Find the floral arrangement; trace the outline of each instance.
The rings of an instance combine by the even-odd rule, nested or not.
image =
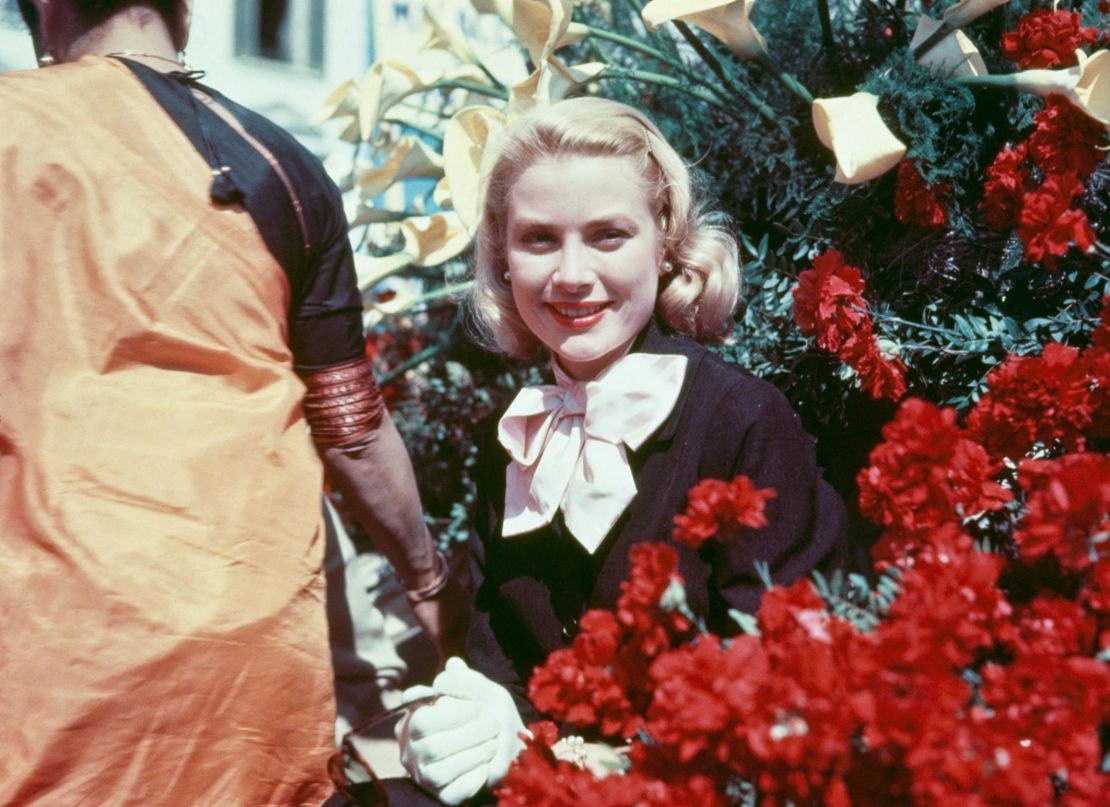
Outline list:
[[[338,120],[353,150],[331,163],[350,203],[371,341],[390,385],[418,468],[469,454],[468,420],[493,410],[537,368],[502,361],[470,347],[453,294],[467,286],[466,252],[498,133],[516,114],[574,92],[603,94],[644,108],[701,175],[706,193],[731,223],[744,250],[745,299],[722,355],[783,388],[816,438],[819,462],[859,517],[857,537],[873,538],[874,574],[770,585],[757,615],[735,614],[741,634],[732,639],[709,635],[686,609],[672,548],[640,545],[616,612],[589,611],[572,647],[554,654],[534,674],[529,695],[552,720],[627,748],[619,774],[602,777],[555,757],[556,725],[542,723],[497,793],[505,805],[944,804],[1100,804],[1110,802],[1105,756],[1110,697],[1110,249],[1103,240],[1110,224],[1110,3],[1011,0],[470,0],[476,11],[504,21],[506,46],[485,53],[459,33],[457,5],[427,0],[427,44],[413,61],[385,60],[333,92],[320,117]],[[701,482],[675,521],[674,541],[692,546],[765,523],[764,503],[776,494],[742,478]],[[468,504],[456,467],[421,480],[425,500],[450,535],[462,534]],[[418,347],[399,355],[381,346],[413,343]]]
[[[1100,238],[1109,220],[1110,6],[1097,2],[1063,4],[1032,0],[804,0],[788,3],[717,0],[470,0],[474,11],[503,23],[504,41],[486,48],[462,35],[460,0],[425,2],[426,45],[411,59],[384,59],[331,94],[319,117],[336,121],[352,148],[332,156],[328,165],[346,193],[370,341],[403,433],[413,450],[423,494],[442,539],[461,537],[472,494],[468,421],[496,410],[537,368],[484,354],[470,345],[456,295],[467,287],[467,250],[497,133],[514,115],[572,93],[599,93],[644,107],[700,175],[706,192],[732,223],[743,248],[745,291],[732,338],[719,352],[783,389],[817,439],[819,460],[846,500],[857,500],[857,474],[904,395],[919,396],[966,413],[986,391],[988,377],[1012,356],[1035,357],[1050,343],[1082,349],[1110,285],[1110,251]],[[442,459],[462,460],[463,476],[441,473]]]
[[[498,789],[499,805],[677,806],[823,804],[1105,805],[1110,789],[1100,738],[1110,712],[1110,456],[1082,451],[1086,437],[1106,428],[1110,418],[1090,419],[1110,385],[1110,303],[1108,296],[1090,349],[1047,349],[1041,358],[1013,358],[991,375],[991,388],[961,429],[954,412],[913,397],[903,402],[860,475],[861,509],[884,528],[874,588],[861,578],[802,580],[788,587],[770,586],[754,619],[736,613],[742,634],[727,640],[701,629],[685,605],[675,549],[667,544],[640,544],[631,552],[631,571],[615,611],[593,610],[583,615],[573,647],[553,653],[529,680],[529,697],[537,708],[570,729],[627,744],[627,765],[604,777],[554,756],[558,730],[551,721],[531,726],[533,737]],[[742,475],[731,482],[706,480],[690,491],[688,509],[675,518],[674,541],[695,548],[710,540],[744,540],[723,526],[759,527],[766,523],[763,506],[774,490],[758,490]],[[1036,441],[1068,447],[1059,457],[1009,461]],[[1069,395],[1067,414],[1046,404],[1046,396]]]

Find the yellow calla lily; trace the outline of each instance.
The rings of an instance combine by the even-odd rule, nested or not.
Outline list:
[[[653,30],[667,22],[682,21],[697,26],[725,44],[741,59],[753,58],[766,51],[764,40],[748,19],[756,0],[653,0],[642,9],[642,18],[649,29]]]
[[[359,119],[362,140],[368,140],[385,113],[405,97],[428,89],[440,80],[459,79],[484,83],[488,83],[488,78],[474,65],[455,65],[448,67],[425,65],[415,67],[399,60],[391,59],[376,62],[370,67],[362,82],[360,94]]]
[[[1033,69],[993,78],[1009,78],[1016,89],[1045,96],[1056,93],[1065,96],[1073,105],[1105,127],[1110,127],[1110,50],[1100,50],[1089,56],[1081,50],[1076,50],[1077,65],[1066,69]]]
[[[976,46],[962,31],[956,30],[946,36],[917,59],[919,63],[929,68],[933,73],[947,76],[986,75],[988,70]],[[917,26],[910,45],[912,51],[922,44],[946,24],[923,15],[918,17]]]
[[[1010,2],[1010,0],[962,0],[946,10],[942,16],[943,21],[951,30],[964,27],[983,15],[997,7]]]
[[[444,212],[431,215],[411,217],[404,220],[400,226],[405,245],[403,251],[412,256],[412,264],[421,267],[438,265],[460,254],[467,246],[470,240],[470,235],[455,212]]]
[[[820,142],[833,151],[837,162],[835,181],[845,184],[858,184],[877,177],[896,165],[906,153],[906,147],[887,127],[880,117],[877,107],[879,97],[864,91],[845,97],[816,99],[812,105],[813,123]]]
[[[541,66],[559,48],[579,40],[585,35],[587,28],[579,24],[571,24],[573,0],[513,0],[512,25],[515,35],[528,51],[533,64]]]
[[[397,143],[384,163],[360,171],[356,181],[361,198],[368,199],[377,196],[397,181],[413,178],[438,178],[444,174],[444,159],[420,139],[413,137],[403,137]]]
[[[425,0],[422,19],[422,24],[425,34],[424,42],[418,47],[418,51],[433,49],[445,50],[465,62],[476,63],[477,57],[460,30],[447,20],[447,14],[455,9],[454,0]]]
[[[573,89],[597,77],[609,66],[605,63],[598,62],[567,66],[552,56],[526,79],[510,88],[510,115],[522,113],[537,105],[553,103],[564,98]]]
[[[511,23],[514,0],[471,0],[472,7],[480,14],[498,14],[506,22]]]
[[[480,213],[480,207],[483,185],[491,155],[491,144],[508,124],[506,116],[491,107],[476,106],[463,109],[450,120],[445,128],[443,146],[445,178],[453,208],[466,231],[471,234],[476,230]]]
[[[352,79],[350,79],[334,89],[327,97],[319,109],[311,118],[312,124],[318,124],[330,120],[357,116],[359,109],[359,84]]]
[[[412,256],[403,251],[383,256],[371,256],[361,253],[355,253],[354,258],[357,284],[365,305],[369,302],[367,298],[372,288],[387,277],[412,264]]]

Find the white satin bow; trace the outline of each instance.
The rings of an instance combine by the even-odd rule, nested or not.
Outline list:
[[[685,355],[632,353],[618,360],[595,379],[583,382],[572,380],[555,367],[558,384],[524,388],[499,421],[498,438],[511,457],[506,479],[505,507],[502,534],[506,537],[534,530],[550,523],[560,508],[568,530],[592,555],[637,492],[625,446],[636,451],[670,414],[681,390],[687,363]]]

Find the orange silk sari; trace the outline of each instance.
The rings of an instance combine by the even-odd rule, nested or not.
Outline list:
[[[334,708],[322,579],[321,469],[300,410],[304,388],[294,373],[286,339],[289,285],[246,211],[214,208],[209,201],[210,168],[127,68],[109,59],[87,57],[76,63],[0,77],[0,404],[0,805],[317,805],[331,793],[324,767],[333,742]]]

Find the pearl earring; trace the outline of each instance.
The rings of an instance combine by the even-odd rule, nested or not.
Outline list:
[[[662,274],[671,274],[674,270],[674,264],[668,260],[663,262],[662,267]]]
[[[503,280],[507,284],[511,282],[510,277],[510,273],[509,271],[505,271],[502,275]]]

